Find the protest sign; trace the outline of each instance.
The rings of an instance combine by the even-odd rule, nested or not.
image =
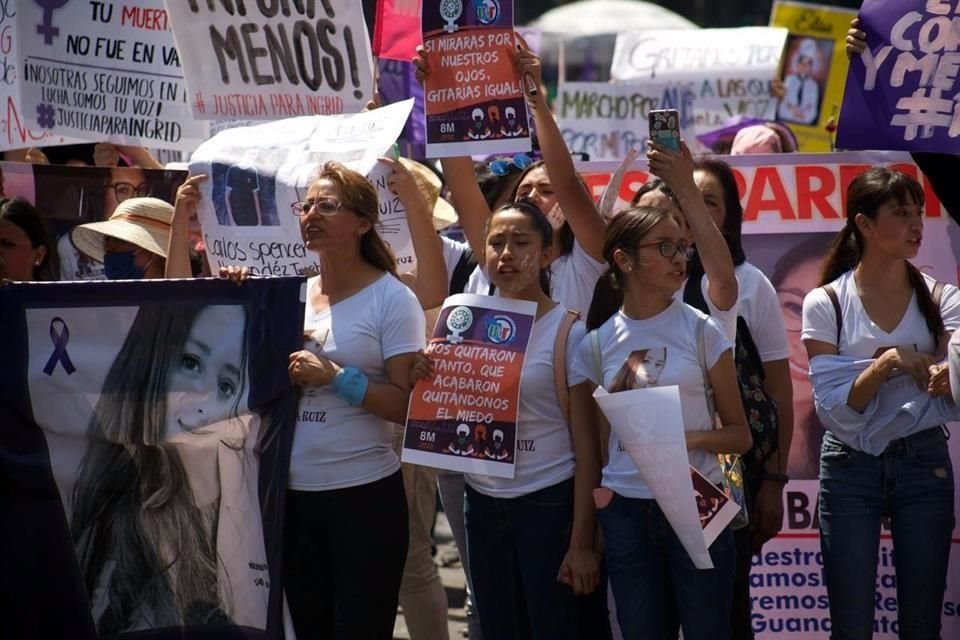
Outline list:
[[[649,489],[697,569],[709,569],[713,566],[695,498],[686,445],[678,386],[652,387],[609,393],[600,385],[594,393],[594,397],[609,423],[613,433],[636,466],[644,483]]]
[[[248,119],[271,120],[314,114],[324,115],[359,112],[373,95],[373,67],[361,3],[354,0],[325,0],[321,2],[266,2],[246,3],[169,0],[165,3],[182,58],[190,61],[185,70],[193,116],[198,119]]]
[[[424,0],[422,10],[423,40],[430,71],[424,85],[428,158],[530,151],[531,144],[527,110],[520,78],[513,61],[516,49],[513,28],[513,0],[469,4],[465,12],[463,0]]]
[[[19,76],[21,115],[34,130],[92,140],[159,148],[191,150],[207,137],[207,126],[190,118],[181,61],[170,32],[162,0],[143,0],[135,5],[115,5],[111,3],[23,2],[17,5],[18,50],[21,72]]]
[[[960,22],[960,5],[932,0],[905,0],[893,3],[882,0],[864,0],[859,16],[860,28],[867,34],[867,47],[863,54],[853,58],[847,79],[838,131],[837,146],[851,149],[893,149],[956,154],[960,149],[960,102],[958,98],[960,63],[957,26]]]
[[[946,215],[930,184],[906,152],[851,152],[831,154],[786,154],[729,156],[724,158],[732,167],[738,186],[744,211],[744,233],[766,233],[771,229],[785,229],[781,224],[801,226],[809,232],[835,232],[843,226],[847,186],[858,174],[875,165],[889,165],[922,180],[925,197],[925,216],[928,220]],[[595,199],[599,199],[618,167],[614,162],[578,162],[577,168]],[[648,173],[645,157],[641,157],[625,173],[614,210],[618,210],[628,205],[638,188],[653,177]]]
[[[201,184],[202,196],[198,210],[211,271],[216,273],[221,266],[249,266],[254,273],[264,275],[295,275],[319,269],[316,256],[308,252],[302,241],[298,219],[290,205],[304,200],[312,177],[323,164],[333,160],[365,175],[376,167],[378,158],[387,154],[403,127],[410,112],[412,99],[371,111],[350,115],[300,117],[254,126],[227,129],[201,145],[191,157],[189,172],[209,177]]]
[[[557,98],[554,102],[559,126],[570,153],[586,153],[592,161],[623,159],[631,148],[646,151],[646,142],[649,137],[648,124],[649,111],[657,109],[675,109],[679,111],[681,132],[688,140],[693,138],[694,112],[693,92],[689,89],[658,82],[628,83],[606,83],[566,82],[559,85]]]
[[[420,28],[421,0],[377,0],[372,47],[373,55],[380,60],[391,60],[408,62],[416,55],[416,48],[423,42]]]
[[[723,126],[725,121],[740,114],[772,121],[776,114],[776,102],[771,95],[771,83],[777,75],[787,33],[786,29],[765,27],[746,27],[735,29],[663,30],[648,30],[618,34],[611,67],[611,76],[616,81],[628,81],[633,83],[666,82],[694,93],[694,123],[697,133],[705,133]]]
[[[77,225],[105,220],[110,217],[118,204],[128,197],[152,196],[174,204],[177,189],[186,177],[185,171],[147,170],[135,167],[85,167],[1,162],[0,167],[0,197],[21,197],[35,206],[44,218],[57,250],[48,265],[47,279],[76,280],[104,279],[103,264],[78,252],[69,238],[69,231]],[[199,225],[194,221],[190,226],[191,239],[195,243],[200,240]]]
[[[514,478],[521,372],[536,313],[536,305],[531,302],[468,294],[459,294],[447,298],[440,312],[428,349],[434,362],[434,379],[417,381],[411,396],[402,455],[404,462],[463,472],[509,478]]]
[[[829,120],[838,116],[849,62],[844,52],[846,34],[851,20],[857,16],[856,11],[837,7],[785,0],[776,0],[772,10],[770,26],[787,28],[789,32],[784,57],[782,80],[787,93],[778,104],[777,119],[787,124],[796,135],[800,152],[823,152],[832,150],[831,136],[826,127]]]
[[[18,284],[0,287],[0,331],[4,336],[4,365],[0,370],[0,412],[5,418],[0,440],[0,475],[6,479],[0,502],[6,524],[0,533],[5,548],[18,550],[5,559],[0,585],[5,601],[4,632],[12,637],[123,637],[133,632],[160,639],[232,635],[266,640],[282,638],[282,510],[297,401],[287,374],[288,354],[302,347],[302,279],[251,280],[242,287],[218,280]]]
[[[378,163],[367,175],[368,180],[377,188],[379,203],[379,219],[377,231],[393,252],[396,258],[398,273],[416,272],[416,257],[412,240],[406,218],[406,209],[400,198],[390,190],[388,183],[391,172],[391,167],[383,163]]]

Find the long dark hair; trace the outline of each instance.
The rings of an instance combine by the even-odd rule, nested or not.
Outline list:
[[[33,279],[37,281],[53,281],[58,279],[59,273],[59,263],[56,247],[52,240],[42,215],[36,208],[23,198],[0,198],[0,219],[10,222],[24,231],[34,249],[42,247],[46,249],[45,256],[39,265],[35,265],[33,269]]]
[[[740,200],[739,192],[735,176],[730,166],[724,161],[714,158],[703,158],[696,161],[694,166],[695,171],[699,170],[708,173],[718,180],[723,191],[723,199],[725,210],[725,216],[720,230],[726,242],[735,266],[743,264],[746,260],[746,255],[742,245],[742,228],[744,212]]]
[[[506,203],[493,212],[485,225],[484,233],[485,239],[489,234],[489,228],[493,218],[497,214],[504,211],[515,211],[521,213],[530,220],[534,229],[541,237],[544,249],[551,247],[553,240],[553,229],[545,214],[532,201],[521,199],[514,202]],[[541,288],[547,296],[551,296],[551,286],[549,266],[540,270],[539,279]]]
[[[370,223],[370,229],[360,238],[360,252],[363,259],[374,267],[397,277],[396,260],[393,252],[376,230],[379,219],[379,203],[376,188],[362,175],[336,162],[327,162],[313,181],[325,180],[330,181],[338,187],[345,205],[362,218]]]
[[[598,280],[587,316],[586,325],[588,331],[597,328],[607,321],[623,304],[624,275],[614,260],[614,254],[618,249],[632,256],[648,233],[658,224],[669,217],[669,213],[661,208],[632,206],[617,213],[611,220],[607,227],[602,251],[604,260],[609,266],[607,272]]]
[[[911,200],[922,208],[924,204],[923,187],[916,179],[902,172],[886,167],[874,167],[858,175],[847,188],[846,225],[835,237],[822,264],[819,287],[832,282],[858,265],[863,256],[865,240],[855,221],[857,215],[861,214],[872,220],[876,219],[880,207],[892,200],[902,205]],[[945,329],[939,308],[936,304],[921,272],[910,261],[905,261],[909,281],[915,292],[919,308],[925,319],[926,324],[937,346]]]
[[[194,323],[206,305],[196,304],[182,306],[142,305],[123,344],[108,373],[88,428],[89,447],[80,466],[72,496],[71,531],[87,591],[92,599],[98,588],[106,589],[107,608],[95,622],[101,636],[128,630],[148,611],[154,627],[229,621],[218,585],[218,560],[216,552],[217,504],[201,507],[195,503],[187,473],[176,447],[164,439],[170,370],[182,357]],[[244,307],[244,326],[240,371],[246,372],[247,311]],[[236,416],[241,401],[246,397],[246,373],[231,415]],[[105,571],[111,574],[104,585]]]

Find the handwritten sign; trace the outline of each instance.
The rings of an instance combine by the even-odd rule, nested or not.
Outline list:
[[[789,32],[784,57],[782,81],[787,94],[778,102],[777,119],[788,124],[796,136],[800,151],[808,152],[832,151],[830,135],[826,129],[827,121],[838,116],[848,64],[844,49],[845,38],[850,22],[856,15],[855,11],[836,7],[783,0],[776,0],[771,15],[771,26],[788,28]]]
[[[616,160],[624,158],[631,148],[646,151],[645,143],[648,138],[648,113],[656,109],[676,109],[680,112],[681,132],[687,139],[691,139],[694,122],[694,95],[691,89],[658,82],[630,83],[603,83],[567,82],[559,85],[555,105],[558,122],[567,145],[572,153],[588,153],[590,160]]]
[[[657,81],[683,87],[693,92],[695,99],[695,125],[697,133],[704,133],[719,128],[731,117],[742,115],[771,120],[775,117],[776,103],[771,97],[771,84],[777,73],[787,33],[785,29],[762,27],[747,27],[738,29],[652,30],[622,33],[617,36],[610,76],[615,80],[639,83]]]
[[[960,68],[957,26],[960,22],[960,7],[955,3],[919,0],[888,2],[881,0],[864,0],[860,13],[861,27],[867,34],[867,49],[852,61],[846,85],[838,132],[837,146],[853,149],[884,149],[952,153],[960,152],[960,103],[958,99]]]
[[[390,247],[396,258],[398,272],[416,272],[416,256],[406,216],[406,209],[400,198],[391,191],[388,185],[391,170],[388,165],[378,162],[367,175],[368,180],[377,188],[379,200],[379,220],[377,230],[379,234]]]
[[[462,0],[424,0],[422,10],[423,40],[431,70],[424,86],[428,157],[438,157],[530,151],[531,144],[527,110],[521,86],[521,80],[513,62],[515,39],[513,31],[513,3],[507,0],[483,3],[467,3],[466,11]]]
[[[191,61],[185,68],[194,118],[202,119],[249,119],[270,120],[314,114],[324,115],[359,112],[373,94],[372,60],[366,34],[361,3],[351,0],[325,0],[321,2],[203,2],[199,0],[171,0],[166,3],[177,41],[184,59]]]
[[[529,302],[469,294],[459,294],[447,298],[441,310],[428,349],[432,356],[436,374],[432,380],[419,380],[411,394],[402,458],[405,462],[470,473],[513,478],[515,471],[517,422],[521,372],[536,313],[536,304]]]
[[[365,175],[378,166],[377,159],[386,153],[400,134],[410,112],[412,99],[372,111],[349,115],[299,117],[253,126],[226,129],[200,146],[191,158],[190,173],[208,175],[201,188],[203,196],[198,211],[211,270],[215,272],[223,265],[249,266],[254,273],[264,275],[295,275],[320,269],[316,258],[303,244],[297,216],[292,213],[291,204],[305,199],[309,186],[319,167],[329,161],[336,161]]]
[[[193,122],[188,108],[179,55],[168,27],[167,16],[161,0],[144,0],[135,6],[109,3],[22,2],[17,5],[18,46],[21,73],[19,77],[22,117],[32,128],[51,134],[159,148],[191,150],[208,136],[204,123]]]

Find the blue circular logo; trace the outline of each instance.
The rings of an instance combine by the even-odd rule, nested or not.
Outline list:
[[[501,13],[501,8],[499,0],[474,0],[477,20],[482,24],[487,25],[493,24],[499,20]]]
[[[490,341],[496,344],[508,344],[515,339],[517,331],[515,323],[509,316],[503,315],[496,315],[486,321],[487,336]]]

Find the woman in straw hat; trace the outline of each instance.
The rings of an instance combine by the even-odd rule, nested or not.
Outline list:
[[[104,264],[105,276],[111,280],[164,278],[174,206],[157,198],[139,198],[131,198],[120,203],[107,221],[79,225],[71,231],[71,241],[82,253]]]

